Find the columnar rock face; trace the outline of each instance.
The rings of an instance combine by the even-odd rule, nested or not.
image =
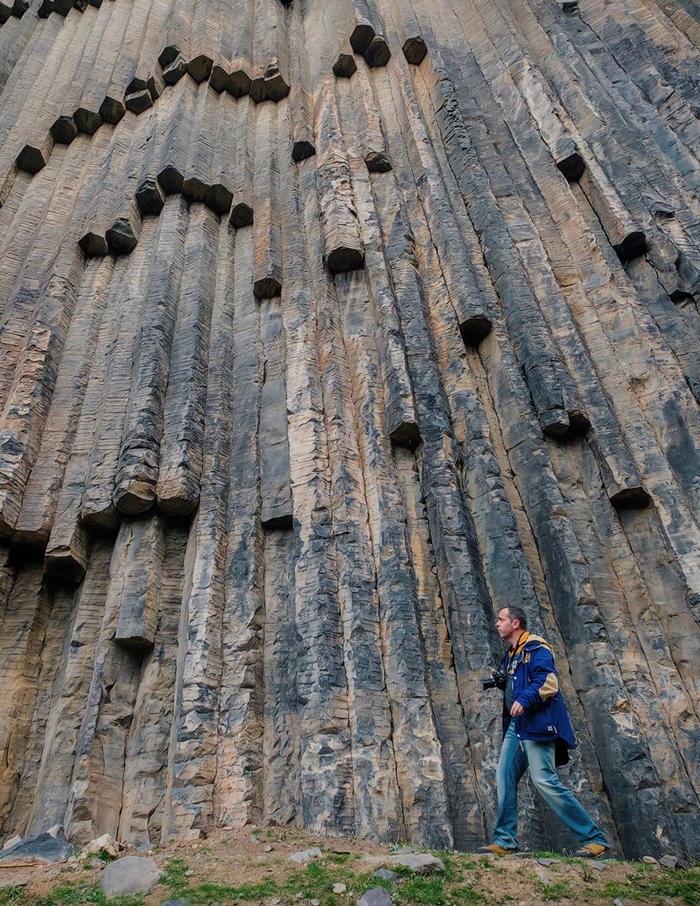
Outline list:
[[[132,842],[197,836],[220,823],[292,823],[312,830],[467,849],[488,839],[494,819],[500,697],[479,684],[502,655],[493,615],[503,605],[520,605],[553,644],[579,745],[565,778],[623,853],[700,856],[700,77],[700,5],[688,0],[144,0],[0,0],[0,835],[38,833],[59,822],[76,842],[106,833]],[[573,842],[525,787],[522,843],[542,850]]]

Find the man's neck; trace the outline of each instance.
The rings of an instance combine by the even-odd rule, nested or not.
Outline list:
[[[525,634],[526,630],[519,630],[507,638],[510,643],[511,650],[515,650],[521,638]]]

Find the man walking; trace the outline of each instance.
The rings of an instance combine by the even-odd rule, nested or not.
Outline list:
[[[543,639],[528,633],[526,616],[522,608],[508,607],[500,610],[496,623],[498,634],[510,643],[499,674],[494,673],[498,685],[504,689],[503,724],[503,740],[497,774],[497,785],[499,812],[494,832],[494,843],[477,851],[498,854],[518,852],[517,831],[517,785],[528,766],[534,784],[543,799],[566,824],[582,845],[575,855],[584,858],[597,858],[610,847],[605,835],[558,777],[554,765],[568,763],[568,748],[576,746],[573,733],[559,686],[551,648]]]

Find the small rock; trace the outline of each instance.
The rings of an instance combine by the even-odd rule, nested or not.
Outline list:
[[[22,837],[19,835],[15,835],[6,842],[2,848],[3,851],[11,848],[17,845],[22,842]]]
[[[250,839],[250,842],[254,844],[259,844],[260,842],[260,840],[254,835],[252,835]]]
[[[346,892],[347,888],[344,883],[337,883],[333,885],[333,893],[340,894]]]
[[[271,906],[276,906],[280,903],[280,899],[278,898],[271,898],[270,903],[273,905]]]
[[[191,876],[194,874],[194,870],[190,869],[189,869],[184,872],[185,877],[186,876]]]
[[[664,904],[664,906],[676,906],[675,902],[672,898],[668,897],[664,897],[662,901]]]
[[[155,845],[150,842],[146,842],[136,847],[136,852],[142,853],[147,852],[152,852]]]
[[[37,836],[27,838],[13,846],[0,852],[0,861],[10,858],[14,859],[35,858],[41,861],[50,863],[57,862],[75,855],[76,849],[67,841],[55,838],[48,833],[44,833]]]
[[[180,899],[167,899],[161,906],[190,906],[187,900]]]
[[[88,864],[90,868],[97,869],[104,867],[108,863],[104,863],[101,859],[97,858],[92,858]]]
[[[263,851],[266,852],[270,852],[274,849],[273,848],[271,845],[267,844],[263,847]]]
[[[304,896],[303,892],[299,892],[295,894],[295,897],[299,899],[303,899],[304,897]]]
[[[393,857],[391,861],[395,864],[403,865],[413,871],[423,875],[428,875],[437,872],[441,872],[445,871],[445,866],[439,858],[428,854],[421,853],[419,854],[399,855]]]
[[[671,868],[678,868],[678,860],[676,856],[672,854],[665,854],[658,860],[660,864],[666,867]]]
[[[617,898],[613,900],[613,906],[624,906],[623,902],[621,899]]]
[[[384,887],[378,886],[368,891],[361,897],[357,901],[357,906],[393,906],[393,900],[391,896]]]
[[[554,864],[559,864],[561,860],[557,858],[542,857],[537,859],[537,861],[540,865],[547,866]]]
[[[314,858],[322,857],[323,854],[319,847],[314,847],[292,854],[288,857],[290,861],[299,862],[307,862]]]
[[[643,856],[641,861],[644,863],[654,865],[658,864],[658,862],[654,857],[650,856]]]
[[[606,870],[607,866],[605,863],[597,861],[592,861],[590,864],[593,869],[602,872]]]
[[[545,870],[541,868],[536,868],[535,871],[538,878],[544,885],[549,886],[551,883],[551,878]]]
[[[118,858],[120,851],[119,845],[115,839],[109,834],[106,834],[94,839],[84,847],[81,856],[87,855],[89,853],[99,854],[103,851],[112,858]]]
[[[158,868],[154,860],[141,856],[127,856],[116,860],[107,865],[101,876],[101,885],[104,892],[108,897],[142,893],[148,893],[155,885],[163,873]]]
[[[320,906],[320,901],[317,899],[312,899],[308,902],[310,902],[310,906]]]
[[[393,883],[397,881],[399,877],[397,873],[391,870],[382,868],[374,872],[373,876],[381,880],[387,881]]]

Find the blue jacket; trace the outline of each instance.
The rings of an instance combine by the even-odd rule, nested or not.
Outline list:
[[[507,731],[510,720],[514,720],[516,733],[519,739],[546,740],[561,740],[568,747],[576,747],[575,739],[561,693],[551,648],[545,640],[537,636],[524,634],[519,641],[512,659],[508,650],[501,666],[504,675],[513,670],[513,702],[519,701],[525,709],[524,714],[512,718],[506,709],[504,696],[503,719],[503,735]],[[556,763],[567,763],[558,757]],[[557,746],[562,749],[562,742]]]

